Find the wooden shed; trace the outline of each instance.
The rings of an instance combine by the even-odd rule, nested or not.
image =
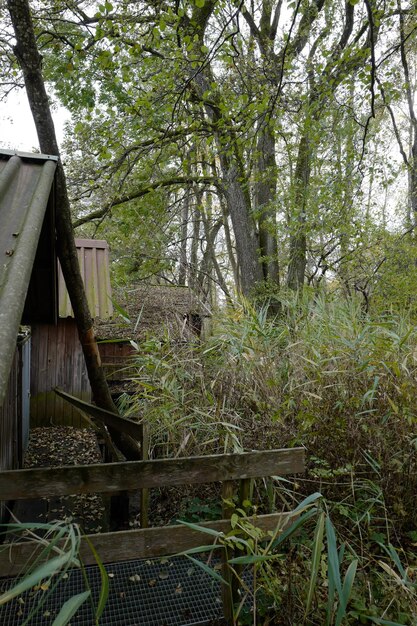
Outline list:
[[[95,319],[95,332],[98,340],[102,362],[112,393],[116,395],[123,391],[128,391],[129,379],[133,372],[129,366],[129,360],[136,352],[135,345],[139,346],[144,339],[151,336],[163,341],[184,342],[195,341],[208,331],[208,326],[211,316],[209,311],[203,306],[190,288],[170,285],[155,285],[141,283],[125,288],[117,288],[113,290],[114,301],[118,306],[118,311],[111,320]]]
[[[32,326],[32,353],[31,357],[32,367],[31,392],[31,426],[56,425],[64,425],[83,426],[83,420],[78,411],[53,392],[54,388],[58,387],[79,398],[89,402],[91,398],[91,391],[83,354],[65,282],[60,267],[58,269],[59,315],[57,324],[36,324]],[[108,244],[102,240],[75,239],[80,266],[90,310],[93,318],[97,317],[106,320],[111,317],[113,310],[111,295]]]
[[[37,322],[53,324],[57,318],[57,293],[54,218],[55,207],[54,192],[54,181],[57,158],[49,155],[21,153],[8,150],[0,150],[0,252],[2,259],[0,266],[0,469],[13,469],[21,465],[29,430],[30,330],[27,326],[23,330],[21,324],[28,325]],[[5,504],[0,502],[0,520],[4,516]]]

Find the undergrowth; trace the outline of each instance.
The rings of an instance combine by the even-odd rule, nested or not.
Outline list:
[[[183,456],[302,445],[306,447],[309,464],[307,474],[292,483],[281,480],[270,483],[258,483],[255,490],[256,505],[266,508],[291,509],[307,494],[320,490],[325,498],[343,545],[347,545],[359,564],[347,619],[357,624],[361,614],[374,615],[378,623],[415,623],[414,569],[416,560],[414,544],[417,540],[417,513],[415,505],[417,444],[416,404],[417,331],[411,319],[398,313],[364,314],[358,302],[315,295],[302,300],[290,299],[284,302],[279,316],[271,318],[266,307],[258,309],[246,302],[217,316],[209,340],[192,344],[151,338],[141,345],[135,358],[137,394],[126,408],[128,412],[144,415],[151,425],[152,456]],[[305,584],[303,558],[286,561],[286,577],[292,581],[284,586],[287,599],[281,603],[293,605],[297,586]],[[311,539],[301,536],[302,552],[307,557],[311,548]]]

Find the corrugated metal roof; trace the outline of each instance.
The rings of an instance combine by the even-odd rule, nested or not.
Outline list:
[[[16,345],[16,340],[23,311],[42,226],[55,174],[57,158],[49,155],[20,153],[1,149],[0,154],[0,405],[2,404],[6,391],[11,366]]]
[[[88,302],[91,314],[93,318],[98,317],[102,319],[107,319],[111,317],[113,313],[113,306],[111,298],[111,291],[109,265],[109,251],[107,242],[102,240],[82,239],[75,239],[80,266],[81,274],[83,279]],[[59,315],[61,318],[74,317],[61,269],[59,266]]]

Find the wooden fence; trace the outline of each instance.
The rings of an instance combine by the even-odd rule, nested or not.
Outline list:
[[[184,458],[74,466],[54,468],[6,471],[0,472],[0,492],[2,498],[11,500],[61,496],[70,494],[99,493],[116,494],[127,490],[146,489],[163,486],[222,482],[222,493],[225,500],[233,495],[234,481],[239,481],[239,499],[241,503],[247,496],[250,479],[269,476],[294,474],[304,471],[304,448],[277,450]],[[171,555],[209,543],[210,536],[181,525],[159,527],[91,535],[82,540],[81,556],[85,564],[93,564],[95,560],[88,544],[92,543],[104,563],[111,562]],[[27,541],[4,546],[0,554],[0,572],[5,576],[14,575],[22,570],[38,547],[35,541]],[[256,516],[255,525],[266,533],[286,526],[288,514],[282,513]],[[226,505],[223,510],[225,519],[208,522],[206,526],[226,533],[230,528],[231,511]],[[233,597],[228,586],[223,589],[224,615],[230,622],[233,610]],[[230,572],[225,563],[223,577],[231,583]]]
[[[142,490],[142,508],[147,508],[147,489],[164,486],[172,486],[221,482],[224,503],[232,497],[236,488],[234,481],[239,481],[238,505],[247,499],[251,480],[256,478],[294,474],[304,472],[304,448],[293,448],[232,454],[210,455],[197,457],[94,464],[89,465],[4,471],[0,472],[0,495],[3,500],[31,499],[90,493],[101,493],[113,496],[135,490]],[[171,525],[166,527],[148,528],[91,535],[82,539],[81,556],[85,564],[95,564],[95,559],[88,544],[92,542],[103,563],[171,555],[213,542],[215,538],[183,525]],[[39,546],[33,541],[6,544],[0,552],[0,571],[3,576],[15,575],[23,570]],[[98,418],[129,433],[142,441],[142,449],[145,449],[143,425],[90,406],[89,411],[93,408]],[[285,527],[289,517],[288,513],[274,513],[267,515],[258,515],[254,521],[257,527],[266,533]],[[223,576],[230,584],[222,589],[225,616],[230,622],[233,610],[233,599],[230,570],[224,562]],[[226,502],[223,507],[223,519],[200,524],[227,533],[230,529],[230,519],[232,511]],[[147,511],[142,511],[142,527],[147,525]]]

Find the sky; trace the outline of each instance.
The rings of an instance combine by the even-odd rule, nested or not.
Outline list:
[[[26,94],[24,90],[19,90],[10,94],[5,102],[0,102],[0,149],[3,148],[27,152],[39,151],[39,146],[34,123],[27,99]],[[60,107],[52,110],[52,115],[54,120],[58,143],[62,144],[64,133],[64,123],[70,116],[66,110]]]

